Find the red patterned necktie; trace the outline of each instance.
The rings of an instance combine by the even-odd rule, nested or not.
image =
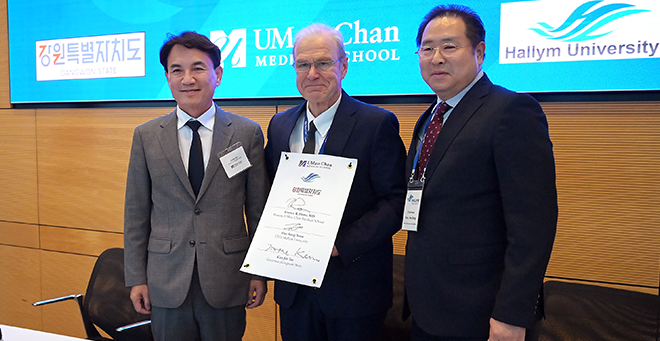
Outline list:
[[[421,178],[430,157],[433,147],[442,127],[443,115],[452,107],[445,102],[436,105],[436,109],[433,117],[427,128],[421,150],[417,169],[418,178]]]

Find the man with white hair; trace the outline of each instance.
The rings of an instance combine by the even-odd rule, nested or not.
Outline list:
[[[273,117],[269,125],[266,152],[266,163],[270,179],[274,178],[282,151],[324,154],[358,159],[357,169],[322,286],[318,289],[281,281],[275,282],[275,300],[280,306],[281,334],[284,341],[334,340],[349,341],[377,340],[385,317],[392,304],[392,235],[400,229],[405,195],[405,148],[400,137],[398,120],[394,114],[381,108],[358,101],[342,90],[341,83],[347,72],[348,62],[341,33],[325,25],[314,24],[301,30],[296,36],[293,50],[298,89],[305,102]]]

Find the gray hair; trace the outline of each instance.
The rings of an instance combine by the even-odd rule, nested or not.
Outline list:
[[[329,26],[325,24],[319,23],[314,23],[300,30],[295,36],[294,41],[293,54],[295,59],[296,52],[296,48],[300,41],[305,38],[309,37],[327,35],[335,42],[337,50],[340,58],[346,57],[344,46],[344,40],[342,34],[336,29]]]

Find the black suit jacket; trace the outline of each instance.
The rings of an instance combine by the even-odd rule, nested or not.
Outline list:
[[[386,310],[392,305],[392,235],[400,230],[405,192],[405,148],[399,134],[399,124],[395,115],[383,109],[357,101],[343,92],[341,101],[327,136],[324,154],[358,159],[358,165],[335,243],[340,255],[331,258],[321,287],[317,292],[323,310],[331,317],[349,317],[362,316]],[[289,151],[289,140],[297,119],[306,112],[306,102],[273,117],[268,128],[268,140],[266,148],[266,165],[271,181],[274,177],[282,151]],[[288,282],[275,281],[275,301],[283,307],[289,307],[293,303],[299,286]]]
[[[418,232],[408,232],[405,273],[406,291],[409,306],[416,323],[430,334],[452,336],[488,336],[490,318],[514,325],[530,328],[535,321],[535,311],[553,244],[558,214],[553,153],[546,118],[539,104],[530,96],[512,92],[495,85],[484,75],[456,106],[443,126],[428,162],[419,218]],[[430,114],[432,106],[420,118],[416,125],[406,166],[409,175],[419,143],[417,138],[420,128]]]

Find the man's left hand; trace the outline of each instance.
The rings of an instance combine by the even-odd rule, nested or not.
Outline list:
[[[526,329],[525,328],[507,324],[496,320],[492,318],[490,320],[490,330],[489,341],[524,341]]]
[[[248,300],[246,306],[247,309],[255,308],[259,306],[264,302],[266,294],[268,290],[267,285],[265,281],[257,280],[251,280],[250,284],[250,288],[248,294]]]

